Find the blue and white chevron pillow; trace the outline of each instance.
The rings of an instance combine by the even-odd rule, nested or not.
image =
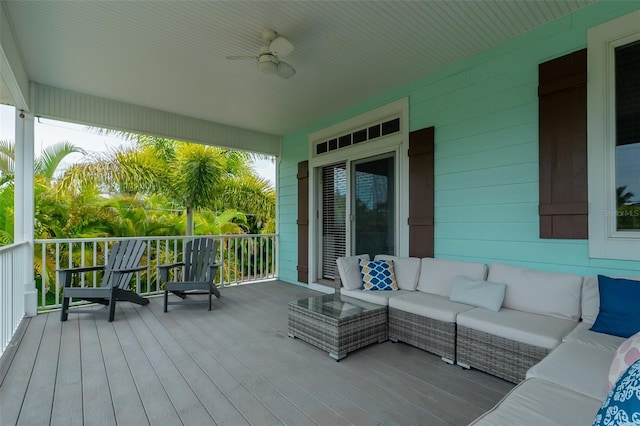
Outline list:
[[[602,406],[594,419],[593,426],[611,426],[636,425],[640,424],[640,360],[637,360],[620,376],[604,401]]]
[[[363,283],[362,290],[367,291],[394,291],[399,289],[396,281],[393,264],[393,260],[372,260],[360,259],[359,266]]]

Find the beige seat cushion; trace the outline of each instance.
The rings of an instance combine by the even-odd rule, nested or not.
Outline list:
[[[550,426],[591,425],[602,404],[601,400],[589,397],[545,380],[532,378],[522,382],[508,393],[503,400],[490,410],[470,424],[476,426]]]
[[[417,291],[410,293],[394,297],[389,300],[389,307],[433,319],[451,323],[455,322],[458,315],[461,312],[467,311],[474,308],[473,306],[450,301],[447,297]]]
[[[577,321],[575,321],[540,315],[504,308],[497,312],[480,308],[476,308],[459,314],[457,318],[458,325],[467,327],[508,339],[523,343],[548,349],[552,349],[559,345],[564,337],[577,325]]]
[[[609,367],[616,352],[598,349],[571,342],[563,342],[540,362],[528,370],[525,378],[533,378],[544,379],[599,400],[604,400],[609,391],[608,380]]]
[[[567,335],[563,340],[565,342],[571,342],[587,346],[606,351],[615,352],[620,345],[625,341],[625,338],[591,331],[588,329],[593,325],[582,322],[578,324],[578,326]]]
[[[386,291],[374,291],[352,290],[345,289],[343,288],[340,293],[346,296],[372,303],[388,306],[390,297],[391,298],[397,297],[401,295],[413,293],[406,290]]]

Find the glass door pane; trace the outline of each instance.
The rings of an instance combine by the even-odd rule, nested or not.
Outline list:
[[[393,155],[382,156],[355,162],[353,168],[353,204],[352,208],[354,221],[353,234],[354,254],[369,254],[372,258],[378,254],[395,254],[395,241],[394,168],[395,161]]]

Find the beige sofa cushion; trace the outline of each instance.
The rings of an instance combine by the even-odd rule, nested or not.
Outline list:
[[[363,283],[359,267],[359,259],[364,259],[369,260],[370,258],[368,254],[354,256],[340,257],[336,259],[337,266],[341,281],[343,287],[350,290],[360,289]]]
[[[602,404],[601,400],[592,398],[545,380],[533,378],[524,381],[514,388],[493,408],[470,424],[476,426],[550,426],[591,425]]]
[[[578,324],[578,326],[567,335],[563,340],[565,342],[571,342],[606,351],[615,352],[620,345],[625,341],[625,338],[607,334],[590,331],[589,328],[593,325],[582,322]]]
[[[535,378],[544,379],[599,400],[604,400],[609,391],[608,378],[609,368],[616,351],[610,351],[598,349],[571,342],[563,342],[540,362],[528,370],[525,378]]]
[[[487,265],[480,263],[428,258],[421,259],[421,267],[417,290],[446,297],[450,297],[451,289],[455,277],[460,275],[477,280],[485,280],[487,272]]]
[[[585,276],[583,279],[581,309],[581,313],[582,321],[591,325],[594,323],[599,312],[599,290],[597,276]]]
[[[481,308],[475,308],[468,311],[460,313],[457,318],[458,326],[463,326],[494,335],[519,342],[548,349],[552,349],[559,345],[564,337],[577,325],[577,321],[570,320],[535,314],[504,308],[497,312],[492,311]]]
[[[341,294],[345,296],[350,297],[368,302],[387,306],[389,303],[389,299],[400,296],[404,294],[410,294],[414,293],[406,290],[386,291],[364,291],[360,289],[354,290],[342,289]]]
[[[398,288],[404,290],[415,291],[418,283],[418,278],[420,274],[421,260],[420,258],[410,257],[402,257],[387,255],[376,255],[374,260],[392,260],[393,262],[396,281]]]
[[[507,284],[503,307],[532,313],[560,318],[576,320],[580,319],[580,310],[582,277],[577,275],[569,274],[538,271],[497,263],[490,266],[488,281]]]
[[[389,307],[411,313],[428,318],[451,323],[455,322],[459,313],[475,308],[469,305],[453,302],[446,297],[422,292],[413,292],[411,293],[389,299]]]

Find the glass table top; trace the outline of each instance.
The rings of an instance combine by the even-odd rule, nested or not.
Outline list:
[[[305,299],[295,300],[289,304],[300,307],[330,318],[337,319],[347,318],[351,316],[378,309],[384,308],[384,306],[366,302],[360,300],[347,297],[340,294],[325,294],[327,295],[317,296]]]

